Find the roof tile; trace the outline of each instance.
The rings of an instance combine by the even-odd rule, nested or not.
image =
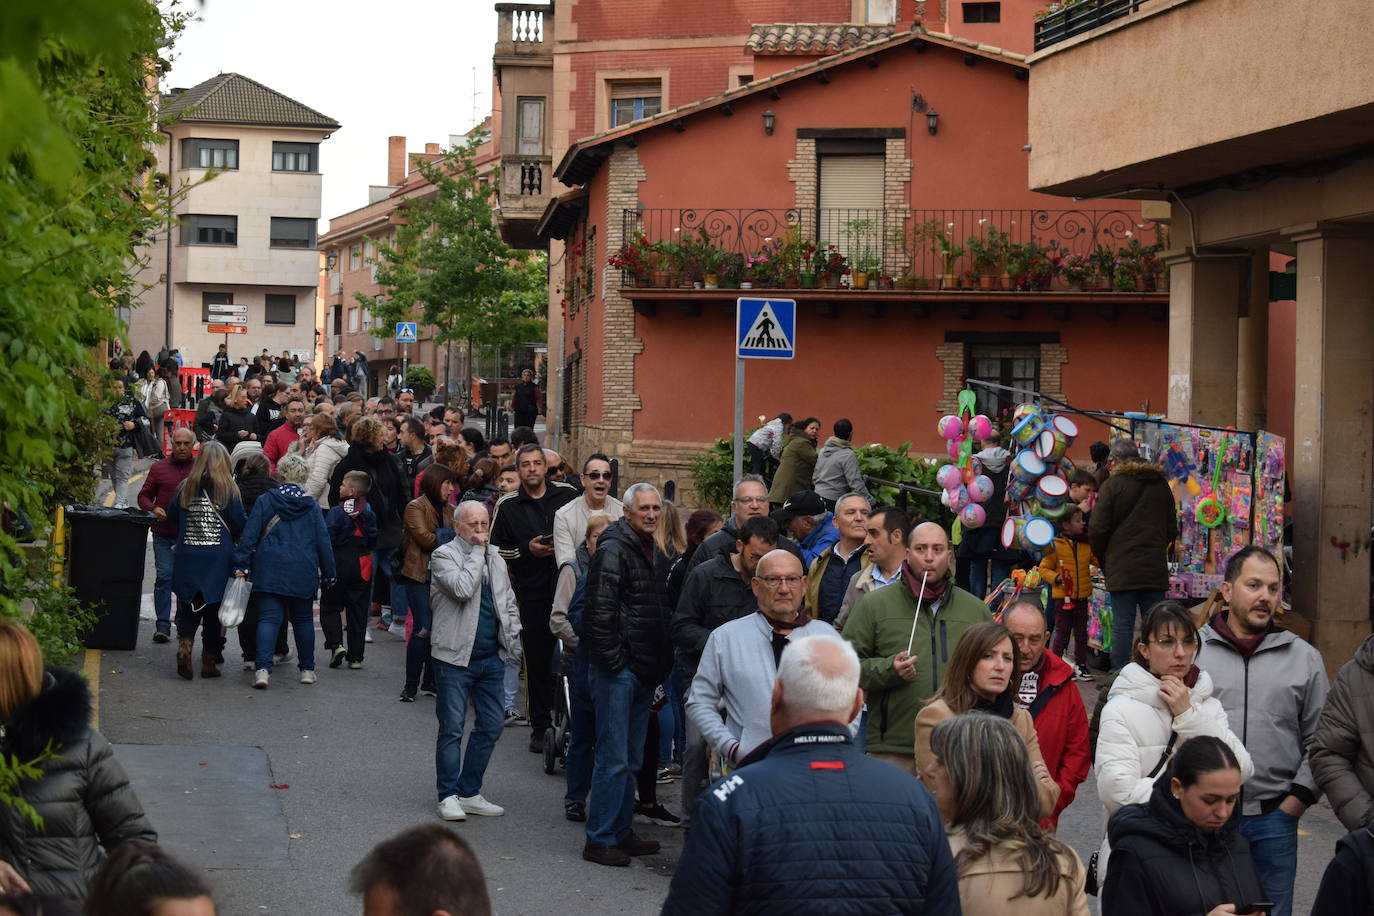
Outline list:
[[[853,23],[775,23],[753,25],[745,48],[757,54],[798,54],[835,53],[851,50],[870,42],[890,38],[894,32],[891,25]]]
[[[236,73],[222,73],[189,89],[176,91],[163,97],[162,114],[175,115],[178,121],[229,124],[247,124],[315,128],[332,131],[340,128],[340,124],[329,117],[251,79]]]

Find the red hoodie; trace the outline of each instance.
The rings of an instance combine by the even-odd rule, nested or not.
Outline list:
[[[1052,778],[1061,790],[1054,812],[1041,823],[1043,827],[1055,830],[1060,813],[1075,799],[1078,786],[1087,778],[1091,764],[1087,714],[1077,685],[1072,679],[1074,671],[1063,659],[1046,649],[1040,665],[1040,679],[1038,694],[1031,710],[1042,756]]]

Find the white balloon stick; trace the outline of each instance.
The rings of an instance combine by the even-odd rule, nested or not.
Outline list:
[[[923,575],[920,594],[918,594],[916,611],[911,632],[907,653],[909,657],[914,641],[914,635],[921,608],[921,604],[928,576],[928,569]]]

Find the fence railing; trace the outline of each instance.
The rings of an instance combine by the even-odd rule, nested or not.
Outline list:
[[[1098,27],[1136,11],[1144,0],[1077,0],[1050,12],[1036,20],[1034,27],[1034,50],[1038,51]]]
[[[541,4],[497,3],[496,7],[498,18],[498,44],[513,53],[531,53],[543,50],[546,42],[546,14],[553,12],[551,6]]]
[[[943,275],[1026,273],[1023,262],[1033,261],[1055,274],[1072,255],[1093,259],[1106,282],[1118,256],[1139,257],[1142,249],[1155,251],[1166,242],[1165,228],[1127,209],[1073,210],[1023,209],[863,209],[684,208],[623,210],[624,239],[649,251],[647,269],[680,267],[695,260],[699,274],[702,260],[747,265],[762,254],[776,264],[763,272],[777,280],[776,265],[780,260],[796,273],[796,256],[812,252],[811,265],[832,255],[844,256],[847,269],[908,281],[906,285],[937,280]]]

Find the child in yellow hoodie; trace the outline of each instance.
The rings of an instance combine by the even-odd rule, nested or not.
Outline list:
[[[1052,651],[1063,659],[1071,631],[1074,635],[1076,680],[1090,681],[1094,678],[1086,666],[1088,609],[1093,590],[1090,566],[1099,564],[1086,539],[1086,529],[1082,510],[1075,505],[1058,521],[1064,536],[1055,539],[1054,550],[1041,561],[1040,570],[1042,579],[1051,585],[1054,614],[1054,637]]]

